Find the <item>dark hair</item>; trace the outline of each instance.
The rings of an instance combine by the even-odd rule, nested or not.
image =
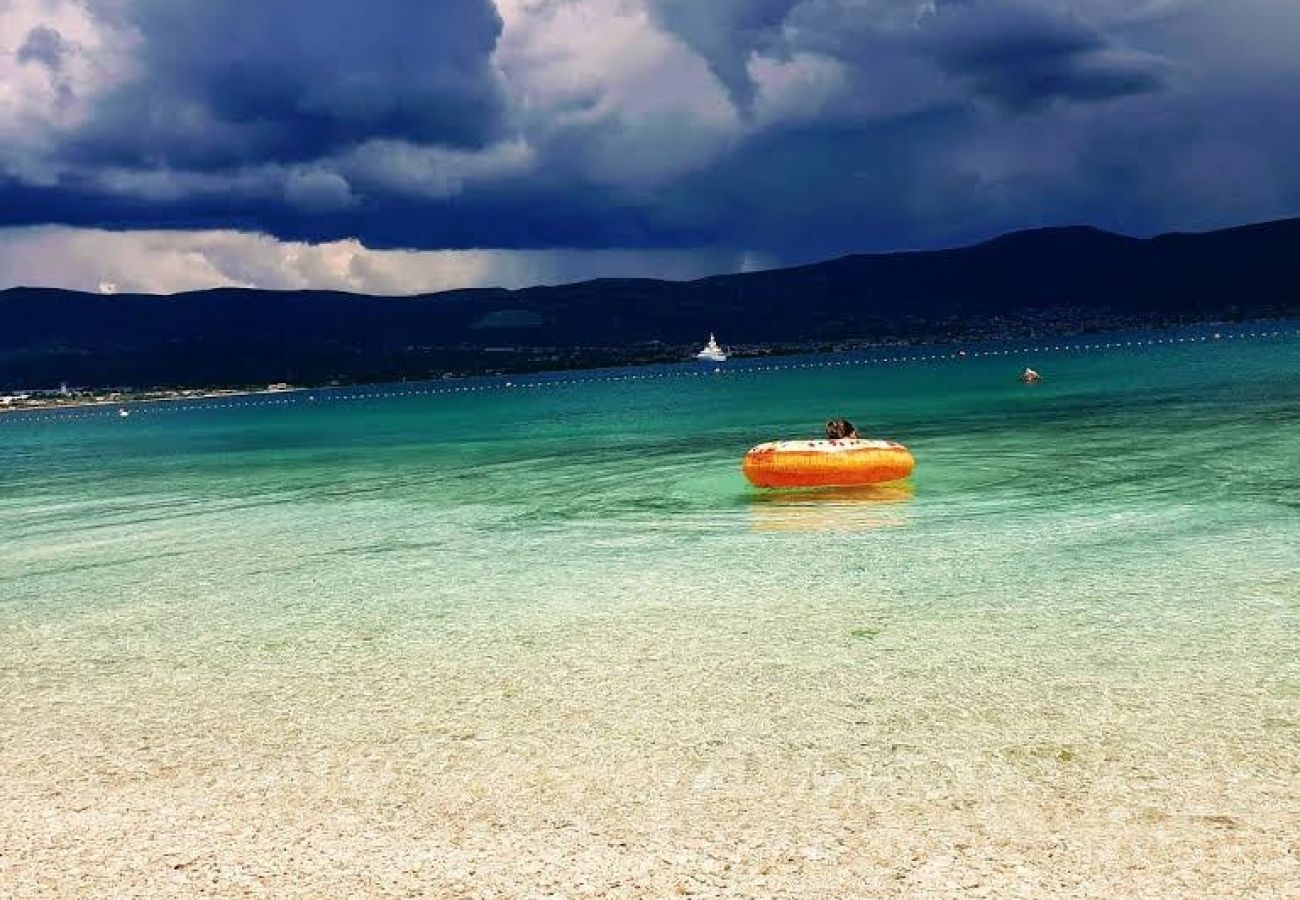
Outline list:
[[[856,429],[848,419],[838,418],[827,421],[826,428],[827,439],[832,440],[836,440],[848,438],[856,434]]]

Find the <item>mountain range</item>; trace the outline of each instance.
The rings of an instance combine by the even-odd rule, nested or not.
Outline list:
[[[1300,315],[1300,218],[1210,232],[1137,239],[1082,226],[1016,232],[977,245],[949,250],[855,255],[798,267],[677,282],[646,279],[606,279],[517,290],[471,289],[408,297],[378,297],[337,292],[222,289],[162,296],[131,294],[105,295],[41,288],[0,290],[0,389],[43,387],[61,382],[89,386],[246,385],[282,381],[304,384],[435,377],[441,374],[574,367],[684,358],[714,331],[723,343],[752,352],[872,342],[904,342],[1003,337],[1201,320]]]

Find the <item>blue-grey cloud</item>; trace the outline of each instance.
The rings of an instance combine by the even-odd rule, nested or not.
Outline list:
[[[780,29],[787,16],[800,4],[800,0],[661,0],[653,0],[651,6],[663,23],[703,57],[738,106],[746,112],[752,107],[756,89],[748,69],[750,55],[757,51],[782,47]]]
[[[1118,47],[1097,29],[1062,12],[1047,7],[1003,0],[977,0],[948,7],[923,23],[923,46],[936,57],[944,70],[969,82],[977,94],[1015,111],[1033,110],[1057,100],[1082,102],[1099,101],[1154,91],[1162,87],[1164,64],[1156,57]]]
[[[1300,129],[1289,115],[1300,78],[1300,8],[1287,0],[1245,0],[1238,6],[1159,0],[1136,4],[1112,0],[723,0],[443,0],[423,5],[395,0],[101,0],[0,0],[0,70],[16,113],[0,120],[0,225],[242,230],[309,242],[357,238],[372,248],[732,248],[786,263],[852,250],[936,246],[1030,225],[1083,222],[1139,233],[1220,225],[1300,212]]]
[[[17,58],[20,63],[39,63],[54,71],[61,68],[66,57],[71,51],[69,44],[56,29],[43,25],[38,25],[30,30],[17,52]]]
[[[425,144],[478,148],[501,134],[504,100],[490,61],[502,24],[491,0],[440,0],[436,4],[389,0],[139,0],[125,9],[123,24],[142,35],[141,78],[130,80],[101,101],[94,117],[72,146],[82,160],[134,165],[210,169],[260,163],[310,160],[367,139],[403,139]]]
[[[57,105],[66,109],[74,100],[74,92],[70,79],[66,76],[65,68],[68,58],[75,53],[75,49],[57,29],[44,25],[37,25],[29,31],[14,56],[21,66],[43,66],[48,72],[51,85],[54,89]]]

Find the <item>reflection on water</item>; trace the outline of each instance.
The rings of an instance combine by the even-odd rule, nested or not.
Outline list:
[[[903,508],[914,496],[915,488],[911,480],[885,484],[813,489],[770,491],[751,494],[748,499],[752,525],[755,531],[806,532],[856,532],[907,526],[908,520]]]

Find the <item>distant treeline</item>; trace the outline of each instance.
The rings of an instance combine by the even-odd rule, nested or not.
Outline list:
[[[967,248],[943,251],[851,256],[813,265],[681,282],[611,278],[552,288],[466,290],[394,299],[329,292],[285,292],[225,289],[167,296],[93,294],[23,287],[0,292],[0,390],[59,384],[156,386],[257,384],[281,381],[305,384],[431,377],[445,373],[573,367],[678,358],[715,331],[724,344],[752,346],[1009,336],[1037,331],[1084,331],[1130,324],[1300,315],[1300,218],[1201,234],[1135,239],[1081,227],[1020,232]]]

